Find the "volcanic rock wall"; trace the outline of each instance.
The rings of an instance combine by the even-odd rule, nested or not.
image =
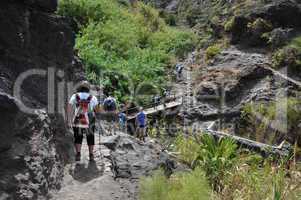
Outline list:
[[[55,15],[58,0],[8,0],[0,2],[0,128],[0,199],[31,199],[46,198],[48,191],[59,188],[62,177],[64,162],[68,160],[72,151],[72,139],[68,138],[63,119],[57,112],[58,108],[57,102],[66,100],[67,94],[57,99],[58,83],[64,85],[69,81],[75,81],[83,79],[83,72],[81,63],[74,55],[73,49],[74,43],[74,34],[66,19]],[[28,114],[19,109],[22,104],[35,109],[39,109]],[[51,113],[47,112],[47,106],[50,100],[54,101],[49,105],[52,105]],[[23,76],[25,80],[16,85],[18,81]],[[50,84],[54,88],[48,90]],[[60,92],[64,94],[65,89]]]

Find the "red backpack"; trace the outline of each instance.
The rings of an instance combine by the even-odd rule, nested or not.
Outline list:
[[[88,95],[90,96],[86,99],[81,99],[79,95],[77,93],[76,95],[76,108],[74,122],[75,125],[81,125],[86,126],[88,127],[90,123],[89,120],[89,105],[92,99],[92,95]]]

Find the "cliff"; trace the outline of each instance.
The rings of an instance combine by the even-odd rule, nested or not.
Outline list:
[[[0,199],[37,199],[41,196],[46,196],[49,190],[60,188],[64,163],[69,160],[72,139],[68,139],[68,135],[64,125],[63,116],[63,106],[67,97],[65,85],[69,82],[83,79],[82,66],[80,62],[75,56],[73,50],[75,36],[66,19],[55,15],[57,0],[9,0],[0,2],[0,114]]]

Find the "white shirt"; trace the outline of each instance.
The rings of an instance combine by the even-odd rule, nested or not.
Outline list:
[[[81,100],[88,99],[91,94],[87,93],[83,93],[81,92],[72,95],[69,101],[69,105],[70,104],[73,106],[74,110],[73,117],[75,116],[78,111],[76,107],[77,100],[76,99],[76,95],[78,94]],[[92,99],[90,101],[89,106],[89,110],[90,112],[94,110],[94,108],[98,105],[98,101],[96,97],[92,95]],[[89,127],[88,125],[78,124],[73,124],[74,127],[88,128]],[[87,112],[85,117],[89,122],[88,114]],[[74,119],[73,120],[74,122]]]
[[[69,105],[70,104],[73,106],[75,106],[77,102],[76,98],[76,94],[78,94],[81,100],[82,99],[86,99],[91,95],[88,93],[78,92],[80,93],[76,93],[72,95],[69,101]],[[92,98],[89,104],[89,110],[94,110],[94,108],[98,105],[98,101],[96,97],[94,96],[92,96]]]

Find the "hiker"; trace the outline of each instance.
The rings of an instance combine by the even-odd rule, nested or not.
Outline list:
[[[126,132],[127,122],[127,118],[125,112],[125,107],[126,106],[122,105],[121,104],[120,109],[121,110],[118,116],[119,117],[119,121],[120,129],[125,132]]]
[[[176,72],[176,77],[177,81],[180,81],[182,77],[182,72],[184,68],[184,64],[182,63],[177,63],[176,66],[176,70],[175,68]]]
[[[161,98],[159,95],[156,95],[153,97],[154,107],[157,111],[157,106],[160,104]]]
[[[143,112],[143,107],[140,107],[139,110],[139,112],[136,116],[136,131],[138,139],[142,140],[140,141],[145,141],[146,133],[147,117],[144,111]]]
[[[90,94],[90,85],[88,81],[83,81],[78,85],[76,93],[71,96],[67,109],[67,118],[69,126],[72,127],[74,134],[74,139],[76,154],[75,160],[80,162],[81,156],[81,148],[83,139],[83,135],[86,134],[87,143],[89,148],[89,158],[92,162],[94,159],[93,151],[95,143],[94,135],[95,127],[95,109],[98,104],[98,101],[96,97]]]
[[[163,90],[163,94],[162,99],[164,110],[167,106],[167,100],[170,95],[170,91],[164,88]]]
[[[117,108],[116,99],[111,96],[108,96],[108,97],[104,99],[103,103],[104,109],[106,112],[116,112]]]
[[[103,107],[105,112],[105,118],[110,124],[110,128],[108,129],[112,131],[112,135],[115,135],[116,124],[117,118],[118,120],[117,106],[116,99],[113,97],[109,95],[108,97],[104,99],[103,103]]]

